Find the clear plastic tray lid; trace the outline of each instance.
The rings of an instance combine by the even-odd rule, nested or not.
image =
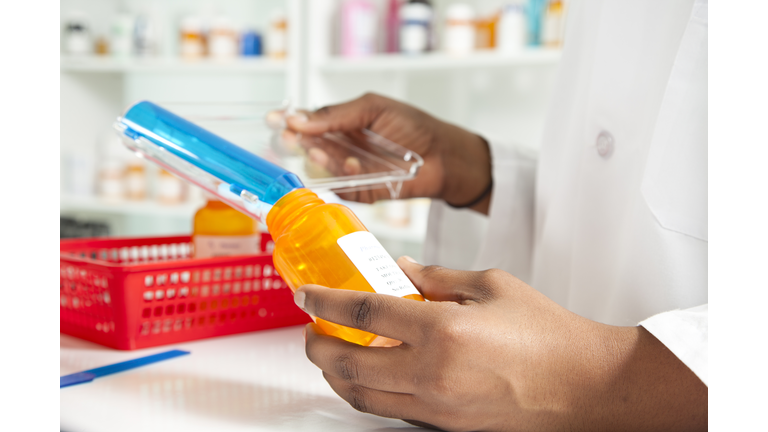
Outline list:
[[[263,222],[272,204],[285,194],[298,187],[307,187],[317,192],[347,192],[386,187],[392,198],[398,198],[402,182],[415,178],[424,161],[419,155],[368,130],[339,133],[328,133],[321,136],[301,136],[285,130],[283,125],[267,127],[266,114],[281,107],[276,104],[223,104],[167,103],[161,107],[146,100],[130,106],[114,125],[126,145],[138,155],[156,163],[166,170],[216,195],[225,202]]]

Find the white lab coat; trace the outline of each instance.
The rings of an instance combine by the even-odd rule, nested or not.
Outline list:
[[[424,260],[430,264],[479,269],[499,268],[514,274],[561,305],[582,316],[611,325],[643,325],[707,383],[707,18],[707,0],[579,1],[570,1],[566,41],[554,98],[538,155],[531,155],[519,146],[491,142],[494,187],[486,233],[474,248],[469,240],[477,231],[455,235],[470,226],[468,210],[454,211],[438,200],[431,206]]]

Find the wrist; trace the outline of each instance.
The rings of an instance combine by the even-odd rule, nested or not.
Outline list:
[[[487,213],[487,208],[490,201],[490,189],[492,185],[491,158],[489,145],[482,137],[451,124],[443,123],[435,134],[436,140],[442,147],[442,161],[444,169],[444,179],[439,198],[443,199],[447,203],[455,207],[484,208],[481,212]]]

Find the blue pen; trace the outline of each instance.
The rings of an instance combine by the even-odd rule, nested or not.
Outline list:
[[[169,351],[143,357],[114,364],[88,370],[60,377],[60,388],[83,383],[89,382],[96,378],[128,370],[142,366],[184,355],[191,354],[188,351],[174,350]]]

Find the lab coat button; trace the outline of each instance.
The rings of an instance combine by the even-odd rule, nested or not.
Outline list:
[[[612,155],[614,147],[614,138],[609,132],[605,131],[601,131],[597,138],[596,142],[596,146],[597,152],[600,156],[607,159]]]

